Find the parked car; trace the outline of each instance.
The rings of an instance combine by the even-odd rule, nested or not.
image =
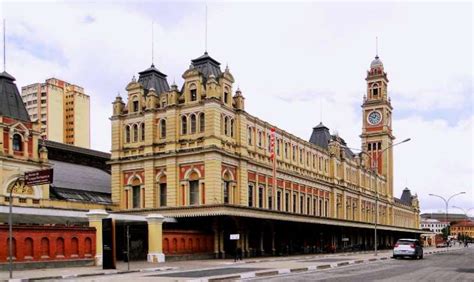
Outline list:
[[[397,259],[398,258],[406,257],[410,257],[414,259],[423,259],[423,249],[421,244],[419,240],[415,239],[399,239],[395,245],[393,251],[393,258]]]

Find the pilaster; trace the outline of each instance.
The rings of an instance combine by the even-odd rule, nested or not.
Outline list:
[[[103,260],[103,251],[102,247],[103,243],[102,238],[102,219],[106,218],[108,217],[108,213],[104,210],[91,210],[86,214],[89,220],[89,225],[90,227],[94,227],[96,230],[96,248],[95,265],[100,266],[102,265]]]
[[[148,225],[148,248],[147,261],[149,262],[158,263],[165,262],[165,256],[162,249],[163,233],[162,226],[164,219],[163,215],[155,214],[151,214],[146,217]]]

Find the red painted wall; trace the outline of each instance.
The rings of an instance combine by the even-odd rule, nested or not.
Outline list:
[[[96,233],[95,228],[87,227],[44,226],[26,226],[14,226],[13,231],[14,255],[14,262],[38,261],[61,260],[92,258],[95,256],[95,247]],[[0,225],[0,262],[7,262],[9,249],[8,246],[8,225]]]
[[[196,231],[172,230],[163,231],[163,254],[168,255],[198,253],[210,253],[214,251],[214,242],[213,235]]]

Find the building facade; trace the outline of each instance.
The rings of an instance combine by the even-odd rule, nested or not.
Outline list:
[[[127,96],[125,102],[119,95],[113,103],[111,164],[112,176],[112,200],[122,213],[142,214],[157,213],[177,219],[177,224],[164,224],[164,231],[193,232],[212,235],[214,241],[213,252],[219,258],[237,245],[247,254],[289,253],[292,249],[342,247],[343,237],[348,237],[351,245],[374,245],[373,225],[377,219],[379,230],[378,244],[391,245],[397,235],[416,233],[420,226],[418,199],[407,189],[399,200],[393,196],[393,155],[392,108],[387,89],[388,80],[381,61],[378,57],[373,60],[367,73],[367,92],[363,99],[362,112],[363,126],[361,136],[362,154],[357,155],[352,152],[341,137],[330,134],[328,128],[321,124],[314,128],[309,142],[252,115],[245,110],[245,99],[241,90],[233,88],[234,78],[229,69],[221,70],[220,63],[206,53],[193,61],[183,75],[184,83],[180,88],[174,84],[169,86],[165,75],[153,66],[142,72],[126,86]],[[171,254],[181,247],[191,252],[196,242],[185,237],[181,239],[163,240],[163,251]],[[229,242],[231,232],[242,234],[237,242]],[[301,230],[300,235],[288,230]]]
[[[438,220],[434,219],[427,219],[421,218],[420,228],[424,230],[429,230],[432,232],[439,234],[441,234],[443,229],[447,227],[449,224],[445,222],[442,222]]]
[[[471,238],[474,238],[474,222],[469,220],[463,220],[465,221],[460,221],[452,224],[451,227],[450,231],[452,235],[456,236],[457,239],[459,235],[467,236]]]
[[[22,87],[21,96],[31,120],[39,120],[40,124],[41,136],[47,139],[86,148],[90,148],[90,97],[84,93],[84,88],[55,78],[51,78],[42,83],[36,83]]]

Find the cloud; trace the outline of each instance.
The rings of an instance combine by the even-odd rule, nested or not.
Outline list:
[[[472,6],[468,3],[394,3],[352,3],[209,3],[208,42],[210,55],[230,68],[246,99],[247,112],[305,139],[309,138],[312,128],[322,120],[332,131],[337,131],[351,147],[360,147],[361,115],[360,105],[366,90],[365,74],[374,55],[374,37],[379,36],[379,52],[390,80],[389,91],[394,107],[394,133],[398,138],[412,137],[413,141],[395,148],[396,195],[400,195],[405,183],[420,196],[423,210],[442,206],[427,193],[449,194],[462,188],[471,194],[456,199],[457,205],[473,206],[472,183],[472,65],[466,62],[472,61]],[[3,6],[7,20],[9,37],[7,70],[16,77],[19,86],[42,81],[53,76],[83,86],[91,99],[92,148],[106,151],[110,150],[110,127],[111,103],[119,90],[123,94],[131,77],[151,65],[151,22],[155,21],[155,65],[172,80],[182,84],[181,76],[193,58],[200,56],[204,50],[204,6],[197,3],[136,2],[115,4],[107,2],[73,2],[37,3],[7,2]]]

